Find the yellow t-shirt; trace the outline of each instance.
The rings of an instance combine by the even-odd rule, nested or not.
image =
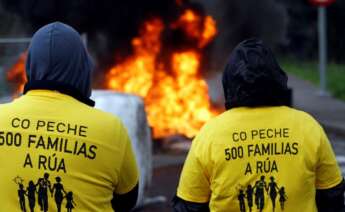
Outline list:
[[[111,202],[114,192],[120,194],[126,193],[133,189],[138,181],[138,170],[128,135],[120,120],[112,115],[98,110],[83,104],[71,97],[57,92],[45,90],[33,90],[11,103],[0,106],[0,211],[16,212],[33,209],[37,211],[45,210],[57,212],[59,207],[63,211],[68,210],[73,211],[112,211]]]
[[[202,203],[209,202],[211,212],[238,212],[251,211],[278,212],[282,211],[289,212],[312,212],[317,211],[315,200],[316,189],[327,189],[335,186],[342,181],[341,173],[329,142],[322,128],[312,117],[303,112],[286,107],[275,107],[247,108],[243,107],[229,110],[207,123],[194,140],[183,169],[178,188],[177,195],[187,201]]]

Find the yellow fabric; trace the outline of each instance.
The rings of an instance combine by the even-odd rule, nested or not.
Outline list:
[[[316,189],[327,189],[335,186],[342,181],[341,173],[329,142],[322,128],[312,117],[303,112],[286,107],[243,108],[229,110],[207,123],[194,140],[183,168],[178,188],[177,195],[184,200],[201,203],[210,202],[210,208],[212,212],[232,212],[251,211],[255,212],[261,210],[267,212],[275,211],[296,212],[316,212],[315,193]]]
[[[57,92],[44,90],[33,90],[9,104],[0,105],[0,211],[8,211],[12,212],[21,211],[21,204],[26,206],[26,211],[30,211],[30,205],[36,211],[40,211],[40,204],[45,205],[44,201],[47,197],[48,211],[57,211],[57,205],[61,205],[62,211],[69,209],[76,211],[112,211],[111,200],[114,192],[120,194],[126,193],[133,189],[138,181],[138,171],[130,140],[124,127],[119,119],[110,114],[95,109],[83,104],[71,97]]]

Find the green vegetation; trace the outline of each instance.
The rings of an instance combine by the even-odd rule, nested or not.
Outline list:
[[[283,59],[279,61],[282,67],[285,71],[303,79],[307,80],[311,82],[317,86],[319,85],[319,80],[318,63],[310,61],[300,61],[289,59]],[[335,97],[340,99],[345,100],[345,64],[341,64],[329,63],[327,69],[327,90]]]

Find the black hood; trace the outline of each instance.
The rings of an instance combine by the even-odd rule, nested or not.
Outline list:
[[[84,45],[78,32],[71,27],[65,24],[59,22],[55,22],[47,25],[38,30],[33,37],[28,52],[28,57],[26,63],[26,67],[27,83],[24,89],[24,95],[28,90],[39,89],[43,89],[56,90],[71,96],[91,106],[95,105],[93,101],[88,98],[91,96],[91,74],[93,67],[92,61]]]
[[[250,39],[242,42],[234,49],[224,70],[222,81],[224,90],[226,109],[237,107],[248,107],[275,106],[288,105],[287,101],[289,92],[287,85],[287,75],[281,68],[277,62],[271,50],[264,45],[263,42],[257,39]]]

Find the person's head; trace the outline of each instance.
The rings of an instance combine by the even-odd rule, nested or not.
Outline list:
[[[27,83],[24,89],[24,93],[30,90],[39,89],[57,90],[58,91],[69,95],[87,104],[93,104],[93,102],[88,99],[91,95],[91,74],[93,67],[91,59],[86,49],[78,32],[71,27],[60,22],[55,22],[44,26],[37,31],[32,38],[28,51],[28,57],[26,63],[26,67]]]
[[[238,107],[249,107],[272,106],[276,106],[287,105],[287,96],[288,92],[287,81],[287,75],[281,68],[277,62],[271,50],[263,44],[263,42],[257,39],[250,39],[239,43],[232,52],[224,70],[222,80],[225,98],[225,105],[227,109]]]
[[[44,174],[44,179],[49,179],[49,174],[47,173]]]
[[[34,187],[35,186],[33,181],[31,181],[33,180],[29,181],[29,187]]]
[[[73,192],[69,191],[71,192],[68,192],[66,196],[68,197],[66,198],[72,199],[73,197]]]
[[[59,177],[54,178],[57,180],[55,181],[59,183],[60,181],[61,183],[61,178]]]
[[[38,181],[39,184],[42,185],[44,181],[44,179],[43,178],[39,178]]]

